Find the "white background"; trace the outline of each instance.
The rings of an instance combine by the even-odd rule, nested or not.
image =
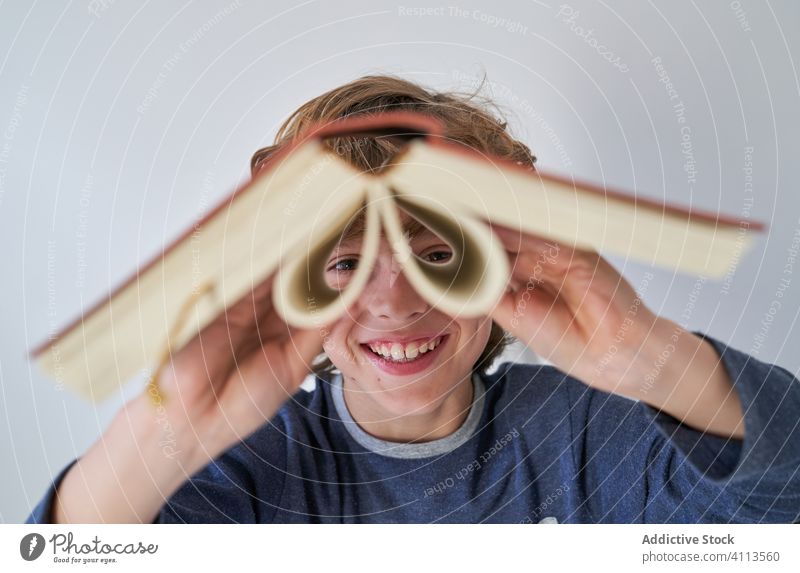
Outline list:
[[[21,522],[41,497],[50,478],[98,437],[124,397],[94,407],[59,389],[26,360],[26,352],[110,289],[206,209],[248,176],[250,153],[269,143],[281,121],[308,98],[367,73],[394,73],[439,89],[473,90],[477,78],[487,74],[487,90],[508,114],[514,133],[531,145],[543,169],[627,188],[649,197],[766,222],[771,226],[725,283],[706,282],[697,289],[695,278],[657,270],[643,297],[653,309],[689,328],[703,330],[763,360],[800,371],[800,330],[795,328],[800,302],[800,276],[785,270],[793,237],[800,237],[800,86],[798,80],[800,4],[789,0],[765,2],[692,1],[538,2],[393,3],[384,1],[310,2],[109,2],[94,15],[88,2],[32,2],[17,0],[0,4],[0,235],[3,259],[0,307],[0,522]],[[652,60],[659,56],[683,103],[697,175],[690,184],[677,116]],[[614,257],[612,261],[637,288],[648,268]],[[753,205],[745,205],[745,147],[753,147]],[[789,279],[781,299],[776,295],[782,279]],[[438,9],[428,16],[411,14],[427,8]]]

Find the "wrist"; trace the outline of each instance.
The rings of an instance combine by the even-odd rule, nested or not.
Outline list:
[[[107,430],[67,473],[59,488],[53,514],[56,523],[152,523],[165,502],[196,470],[197,464],[191,444],[178,429],[173,436],[166,432],[158,417],[168,415],[154,407],[145,394],[126,403],[115,416]]]
[[[719,356],[709,342],[669,320],[659,316],[652,327],[652,334],[643,342],[640,357],[636,362],[634,382],[629,382],[621,394],[648,404],[699,430],[729,437],[741,438],[744,434],[743,416],[739,397]]]
[[[635,326],[628,329],[623,345],[619,343],[613,345],[614,352],[611,359],[601,361],[603,369],[595,369],[595,376],[591,378],[591,385],[602,390],[649,403],[670,393],[670,381],[677,380],[681,373],[682,364],[694,336],[672,321],[651,313],[645,317],[639,317]]]
[[[671,394],[675,383],[685,372],[687,360],[697,352],[697,345],[693,335],[674,322],[663,317],[656,317],[648,333],[644,334],[639,352],[632,368],[633,375],[625,389],[627,395],[632,398],[641,400],[654,405],[665,400]]]
[[[169,494],[194,473],[205,465],[198,454],[199,440],[195,430],[188,421],[187,417],[176,412],[179,408],[173,406],[169,408],[162,401],[154,401],[148,393],[143,393],[127,403],[118,413],[113,422],[115,432],[129,440],[139,459],[144,465],[152,479]]]

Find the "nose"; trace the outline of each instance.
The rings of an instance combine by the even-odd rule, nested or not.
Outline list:
[[[428,304],[413,288],[403,273],[400,264],[392,253],[385,251],[378,256],[372,273],[362,294],[362,299],[365,309],[376,318],[393,320],[399,322],[405,322],[423,315],[429,308]]]

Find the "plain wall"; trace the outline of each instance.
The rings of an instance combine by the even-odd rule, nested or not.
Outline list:
[[[633,190],[650,197],[768,223],[770,227],[725,281],[705,281],[615,257],[609,258],[641,293],[649,307],[691,329],[700,329],[760,358],[798,372],[800,284],[793,255],[800,239],[800,84],[798,80],[800,4],[789,0],[768,2],[537,2],[394,3],[376,0],[348,2],[108,2],[93,14],[90,3],[4,2],[0,8],[0,229],[4,263],[0,286],[0,522],[21,522],[41,497],[51,477],[98,438],[125,396],[94,406],[59,388],[26,359],[26,352],[113,287],[207,208],[247,178],[250,153],[269,142],[281,121],[310,97],[367,73],[391,72],[438,88],[471,90],[485,73],[486,90],[508,114],[513,131],[536,151],[540,168]],[[752,195],[746,191],[745,167],[752,167]],[[515,348],[510,359],[533,359]],[[672,81],[672,94],[662,81],[664,74]],[[128,395],[141,389],[132,382]]]

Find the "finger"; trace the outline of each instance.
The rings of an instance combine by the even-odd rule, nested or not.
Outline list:
[[[322,335],[317,329],[305,330],[293,329],[287,340],[268,342],[238,364],[227,395],[230,410],[228,417],[236,422],[252,417],[270,417],[288,399],[295,394],[310,371],[313,360],[322,348]]]
[[[520,291],[504,294],[491,313],[492,318],[504,329],[527,344],[530,336],[531,326],[542,327],[549,313],[557,310],[555,296],[538,286],[533,288],[523,287]]]
[[[183,366],[192,368],[202,366],[207,369],[209,377],[213,379],[223,378],[234,366],[236,361],[260,346],[257,322],[268,314],[271,306],[270,294],[273,277],[270,277],[230,306],[222,311],[196,334],[181,349],[173,349],[173,360]],[[207,296],[217,296],[214,292]]]
[[[313,359],[323,351],[323,345],[324,331],[315,327],[314,329],[291,329],[290,338],[283,344],[283,355],[288,358],[289,374],[289,384],[300,384],[310,370]]]
[[[540,250],[555,247],[562,249],[565,247],[552,239],[529,233],[516,229],[499,225],[492,225],[491,229],[497,236],[508,250],[512,252],[519,252],[527,249]]]
[[[519,334],[519,317],[515,315],[516,309],[516,292],[507,292],[499,300],[490,313],[493,320],[506,331],[515,336]]]
[[[272,288],[274,283],[275,273],[263,281],[231,305],[218,318],[227,323],[232,323],[238,325],[254,323],[258,320],[272,308]]]
[[[557,291],[563,282],[565,274],[565,269],[550,257],[544,257],[526,252],[521,253],[509,253],[510,276],[509,283],[513,290],[519,290],[527,285],[548,284]]]
[[[533,234],[523,232],[516,229],[496,225],[491,228],[500,239],[506,250],[513,253],[526,252],[532,252],[550,258],[558,258],[566,268],[574,259],[589,258],[595,258],[598,254],[596,250],[588,247],[567,246],[565,243]]]
[[[511,257],[511,261],[515,266],[515,274],[528,272],[528,267],[546,267],[554,272],[564,271],[568,266],[569,260],[575,255],[573,251],[553,241],[536,236],[522,233],[509,229],[503,228],[499,234],[504,246]]]

